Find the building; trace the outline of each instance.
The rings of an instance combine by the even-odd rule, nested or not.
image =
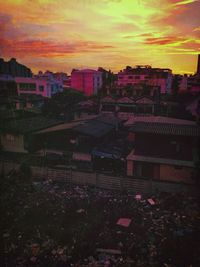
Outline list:
[[[17,85],[14,79],[11,75],[5,74],[0,74],[0,97],[12,97],[17,96]]]
[[[134,97],[123,97],[116,99],[113,98],[109,96],[107,96],[101,100],[100,107],[100,112],[103,114],[114,114],[119,118],[125,120],[137,114],[144,114],[148,115],[153,114],[157,111],[157,107],[158,105],[157,103],[152,97],[148,96],[143,96],[132,98]]]
[[[35,116],[33,117],[20,119],[10,120],[3,123],[2,122],[1,137],[1,143],[2,151],[12,152],[25,153],[31,152],[37,149],[35,145],[36,145],[31,137],[33,133],[40,130],[45,129],[51,126],[54,126],[62,123],[60,121],[43,117],[41,116]]]
[[[200,92],[200,76],[196,75],[198,74],[193,75],[189,75],[185,74],[183,75],[176,75],[175,74],[174,79],[176,79],[177,87],[179,93],[192,93],[194,94]]]
[[[199,160],[198,155],[198,150],[200,134],[200,127],[195,124],[195,122],[187,121],[178,122],[170,119],[164,122],[160,121],[156,122],[149,120],[147,121],[137,121],[131,129],[130,133],[134,134],[134,148],[127,158],[127,175],[142,178],[166,181],[187,183],[190,184],[195,183],[195,172],[196,164]]]
[[[3,58],[0,58],[0,74],[3,74],[10,75],[14,77],[32,77],[32,74],[31,69],[30,69],[24,65],[21,64],[17,62],[15,58],[11,58],[10,60],[6,62]]]
[[[148,66],[137,66],[134,68],[127,66],[124,70],[119,72],[117,76],[117,85],[119,88],[123,88],[128,86],[133,88],[135,96],[136,95],[141,95],[141,90],[143,90],[143,86],[146,85],[146,86],[150,86],[159,87],[160,89],[161,94],[167,94],[171,92],[172,78],[172,71],[169,69],[151,68],[153,67],[146,65]],[[134,91],[134,87],[137,85],[143,85],[140,88],[137,86],[135,90]]]
[[[17,84],[17,87],[18,95],[32,94],[41,95],[41,96],[50,98],[53,94],[57,93],[63,90],[62,85],[59,81],[55,80],[51,74],[49,73],[44,73],[44,74],[40,72],[39,74],[29,78],[27,77],[16,77],[15,80]]]
[[[102,73],[99,71],[88,69],[84,69],[82,70],[73,70],[71,74],[71,87],[82,92],[87,96],[93,95],[97,94],[98,90],[102,87]]]

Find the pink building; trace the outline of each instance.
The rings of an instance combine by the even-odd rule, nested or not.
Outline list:
[[[196,93],[200,92],[200,78],[197,74],[195,75],[189,75],[185,74],[183,75],[176,75],[176,78],[178,82],[178,88],[180,93],[184,93],[188,92],[192,93]]]
[[[73,70],[71,74],[71,87],[78,90],[82,92],[86,95],[89,96],[95,94],[97,94],[98,90],[102,87],[102,73],[98,71],[89,69],[85,69],[83,70]]]
[[[62,85],[54,79],[52,78],[48,75],[42,75],[41,71],[39,74],[39,75],[29,78],[30,77],[16,77],[15,80],[16,84],[17,82],[17,87],[18,95],[27,94],[33,94],[40,95],[44,97],[49,97],[49,98],[54,94],[58,92],[62,91]]]
[[[169,69],[151,68],[151,66],[146,65],[148,66],[136,66],[136,68],[128,67],[122,71],[121,70],[118,74],[117,85],[120,87],[132,86],[140,84],[142,85],[159,86],[160,88],[160,92],[163,94],[170,93],[171,89],[172,79],[172,71]]]

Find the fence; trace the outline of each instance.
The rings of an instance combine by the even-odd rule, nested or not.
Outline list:
[[[127,190],[133,192],[140,192],[144,194],[153,194],[158,191],[174,192],[174,193],[182,191],[183,192],[196,193],[195,185],[191,185],[161,181],[150,180],[137,178],[123,177],[111,176],[100,173],[90,172],[84,172],[80,171],[70,170],[59,168],[54,168],[40,167],[32,166],[31,168],[32,178],[35,180],[46,180],[59,181],[73,184],[86,185],[94,186],[99,188],[113,190]],[[11,162],[0,162],[0,169],[1,173],[8,174],[12,169],[19,170],[20,164],[15,163]]]

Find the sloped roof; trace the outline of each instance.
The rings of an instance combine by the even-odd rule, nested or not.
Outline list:
[[[134,103],[134,100],[128,97],[123,97],[119,99],[116,101],[119,103]]]
[[[144,104],[149,103],[147,104],[151,103],[154,103],[154,101],[152,97],[148,96],[142,96],[135,98],[135,103],[139,103]]]
[[[5,122],[2,126],[2,130],[3,132],[12,133],[24,134],[33,132],[41,130],[55,125],[62,124],[62,121],[56,120],[57,119],[52,119],[41,116],[37,116],[35,117],[27,118],[23,119],[13,120]]]
[[[121,122],[121,119],[115,116],[110,115],[112,116],[108,116],[102,115],[97,117],[94,119],[94,120],[107,124],[111,125],[116,126],[116,124]]]
[[[108,96],[104,97],[101,101],[103,103],[111,102],[114,103],[116,102],[116,99],[115,99],[110,96]]]
[[[142,122],[136,122],[132,128],[131,126],[131,131],[134,132],[147,133],[162,134],[169,135],[188,136],[200,136],[200,127],[196,125],[188,125],[180,124],[164,123],[160,123],[154,122],[156,123]]]
[[[74,126],[74,130],[82,134],[88,135],[91,136],[98,138],[102,137],[109,133],[114,127],[111,125],[95,120],[91,121],[79,125],[75,127]]]
[[[164,123],[173,124],[190,125],[195,125],[197,124],[193,121],[179,119],[175,118],[160,116],[155,116],[149,115],[147,116],[133,116],[128,119],[124,124],[124,126],[133,126],[136,122],[140,122],[157,123]]]

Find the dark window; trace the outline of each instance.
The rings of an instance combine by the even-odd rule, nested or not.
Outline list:
[[[128,76],[128,79],[133,79],[133,76]]]
[[[27,91],[35,91],[36,89],[36,84],[32,83],[21,83],[19,84],[20,90]]]
[[[42,92],[44,91],[44,86],[42,85],[39,86],[39,91]]]
[[[140,76],[135,76],[135,79],[140,79]]]

